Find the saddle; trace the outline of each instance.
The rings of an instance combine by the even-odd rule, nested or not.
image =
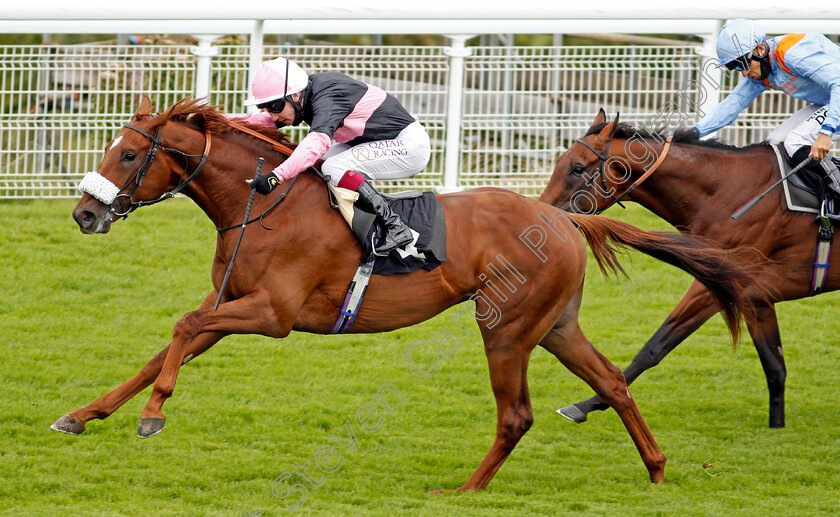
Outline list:
[[[831,189],[827,189],[821,177],[810,169],[804,168],[783,182],[786,203],[789,210],[797,212],[803,212],[815,214],[835,220],[840,221],[840,201]],[[772,146],[776,154],[781,176],[787,175],[797,164],[791,163],[791,159],[785,150],[783,144],[779,143]],[[840,166],[840,160],[832,156],[831,160]]]
[[[389,275],[399,273],[408,273],[418,269],[434,270],[446,260],[446,234],[444,214],[435,193],[413,190],[390,194],[382,194],[393,210],[409,227],[414,235],[414,241],[401,249],[395,249],[386,257],[378,257],[373,268],[373,274]],[[330,191],[342,215],[362,245],[365,260],[373,258],[374,243],[384,236],[382,227],[378,223],[374,214],[355,203],[358,193],[328,184]]]

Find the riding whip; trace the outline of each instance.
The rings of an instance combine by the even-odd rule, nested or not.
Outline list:
[[[814,161],[813,157],[810,157],[803,161],[787,174],[758,196],[745,205],[731,216],[733,220],[737,220],[748,211],[752,208],[768,193],[787,179]]]
[[[250,214],[256,190],[251,187],[251,190],[244,217],[239,237],[229,264],[224,277],[223,282],[220,288],[214,310],[215,312],[217,310],[230,277],[235,259],[239,249]],[[263,165],[264,159],[260,156],[256,169],[254,180],[259,176]]]

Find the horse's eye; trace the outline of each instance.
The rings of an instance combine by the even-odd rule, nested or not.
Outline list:
[[[132,161],[136,158],[136,154],[129,152],[123,153],[122,160],[128,162]]]
[[[570,173],[574,175],[581,175],[585,172],[586,168],[582,165],[580,164],[576,164],[572,166]]]

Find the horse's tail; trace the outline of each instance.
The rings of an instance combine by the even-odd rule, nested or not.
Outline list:
[[[725,321],[733,339],[733,344],[737,344],[740,338],[740,322],[745,319],[752,321],[755,315],[753,305],[744,295],[743,290],[752,279],[749,268],[742,266],[735,256],[738,252],[722,250],[698,238],[674,233],[644,231],[624,222],[602,216],[567,213],[568,217],[576,224],[585,237],[602,272],[625,273],[616,256],[616,251],[627,246],[677,267],[690,274],[706,287],[722,309]]]

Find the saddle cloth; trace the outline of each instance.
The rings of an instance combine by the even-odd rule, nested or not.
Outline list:
[[[783,182],[785,197],[788,209],[793,211],[819,214],[822,203],[821,193],[824,189],[821,178],[808,169],[803,169]],[[795,167],[790,162],[782,143],[772,145],[778,161],[781,178],[786,175]]]
[[[820,214],[826,189],[821,178],[811,170],[803,169],[783,182],[786,202],[789,210],[816,214]],[[828,274],[834,235],[831,218],[817,216],[813,221],[819,225],[812,279],[809,291],[809,297],[822,292]],[[788,174],[795,165],[791,165],[786,152],[782,144],[774,144],[773,148],[776,153],[782,177]],[[829,199],[825,207],[827,214],[833,216],[837,214],[835,208],[838,204],[833,199]]]
[[[388,257],[377,257],[373,267],[373,274],[387,275],[412,272],[418,269],[432,270],[440,266],[446,259],[446,233],[444,213],[438,199],[433,192],[408,191],[390,195],[383,195],[393,210],[409,227],[414,237],[414,241],[403,248],[392,251]],[[373,256],[373,243],[384,237],[384,231],[374,214],[364,210],[353,202],[359,197],[357,193],[328,184],[338,203],[340,211],[356,236],[362,244],[363,256],[367,258]]]

